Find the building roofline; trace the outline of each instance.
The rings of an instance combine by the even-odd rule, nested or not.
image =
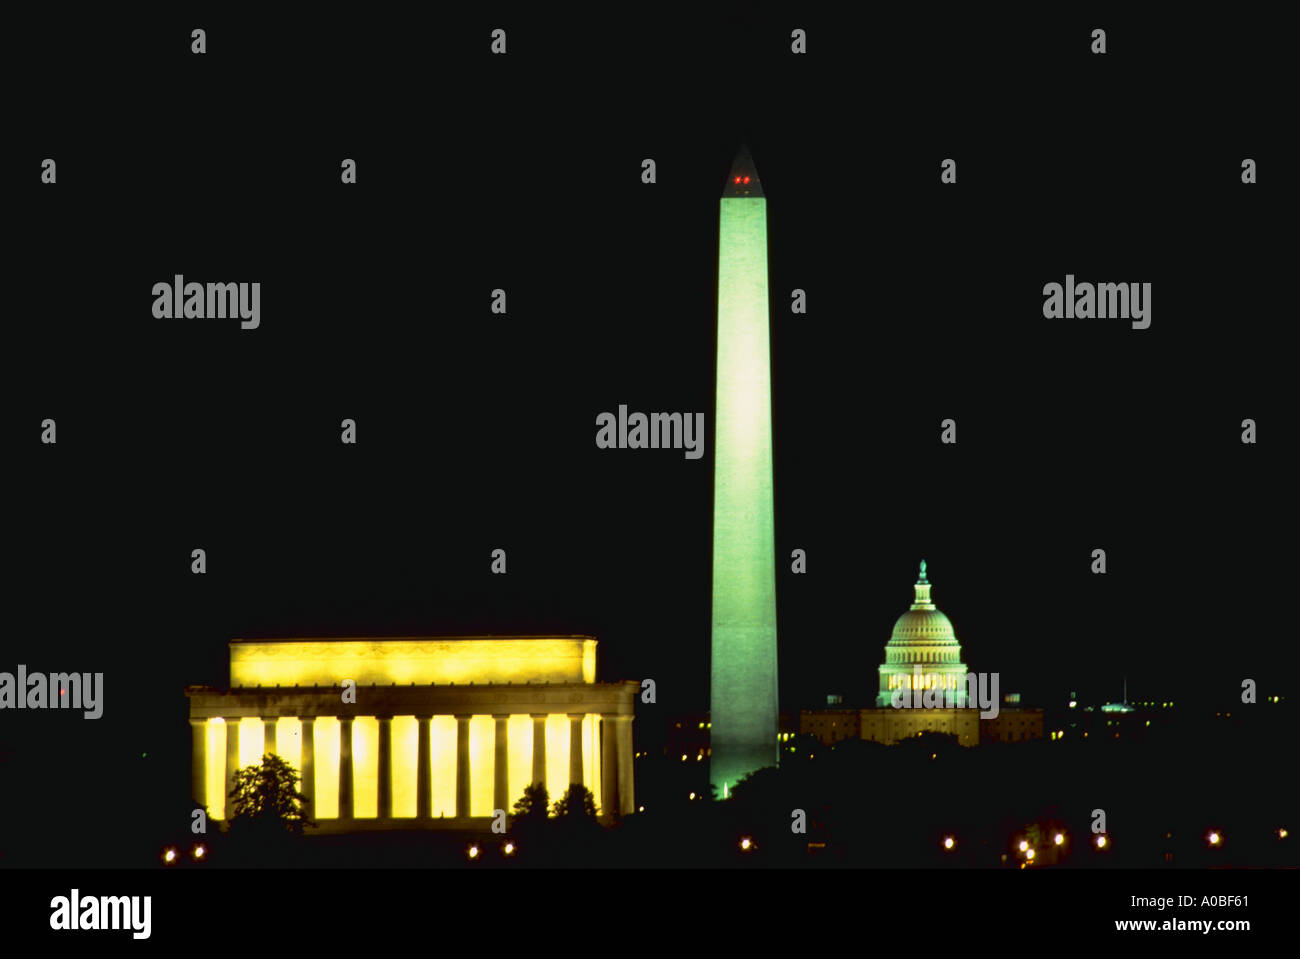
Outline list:
[[[419,635],[385,636],[329,636],[268,638],[248,637],[233,638],[229,640],[229,645],[244,644],[346,642],[431,642],[499,640],[551,640],[560,639],[583,640],[596,640],[595,635],[583,634],[529,634],[522,634]]]

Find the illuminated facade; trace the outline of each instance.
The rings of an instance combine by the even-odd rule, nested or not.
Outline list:
[[[582,636],[369,639],[233,640],[230,644],[230,690],[187,686],[192,734],[192,796],[215,819],[226,818],[225,802],[237,767],[258,763],[264,751],[278,754],[302,773],[301,791],[310,799],[309,815],[324,830],[461,826],[511,808],[529,782],[544,782],[552,799],[558,799],[572,782],[591,789],[603,820],[630,813],[634,806],[632,723],[638,682],[595,683],[596,639]]]
[[[741,777],[755,770],[778,764],[778,715],[775,560],[766,209],[764,195],[748,150],[740,149],[720,202],[712,588],[710,778],[722,799]]]

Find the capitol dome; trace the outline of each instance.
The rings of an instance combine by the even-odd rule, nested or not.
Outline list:
[[[964,706],[964,696],[960,691],[966,671],[961,659],[961,649],[951,622],[943,612],[937,609],[930,596],[931,585],[928,579],[925,560],[921,560],[918,580],[914,585],[914,603],[895,622],[891,636],[885,648],[885,664],[879,667],[880,679],[878,705],[888,705],[895,688],[953,690]]]
[[[911,643],[940,644],[957,644],[956,636],[951,622],[946,615],[934,607],[927,609],[911,609],[899,617],[894,626],[889,644],[894,645]]]

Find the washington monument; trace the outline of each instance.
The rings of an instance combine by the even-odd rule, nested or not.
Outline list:
[[[717,388],[712,565],[712,626],[710,779],[723,799],[745,774],[778,763],[778,709],[773,478],[767,254],[766,202],[750,152],[743,145],[734,161],[720,203],[717,350]]]

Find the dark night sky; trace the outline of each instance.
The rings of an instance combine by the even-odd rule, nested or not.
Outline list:
[[[22,171],[13,225],[27,241],[14,262],[18,299],[6,346],[10,621],[0,669],[105,671],[106,718],[0,715],[0,744],[18,778],[78,775],[152,748],[185,788],[185,683],[223,683],[230,637],[540,632],[591,633],[601,640],[601,679],[656,678],[661,712],[705,708],[708,688],[712,442],[697,462],[672,451],[598,451],[594,417],[603,410],[704,411],[711,438],[718,194],[740,137],[748,139],[768,195],[782,707],[869,696],[893,620],[908,607],[918,559],[928,559],[936,602],[954,621],[967,663],[1038,702],[1115,698],[1127,673],[1130,694],[1217,704],[1253,676],[1265,691],[1292,680],[1298,656],[1276,609],[1289,593],[1283,451],[1294,438],[1280,407],[1287,373],[1273,301],[1286,270],[1272,235],[1277,194],[1238,184],[1241,156],[1281,160],[1266,108],[1223,96],[1226,77],[1187,34],[1134,33],[1100,63],[1087,54],[1083,19],[1038,24],[1041,46],[1026,52],[996,18],[895,35],[884,21],[841,32],[808,20],[820,57],[789,57],[787,17],[741,5],[742,17],[647,23],[643,31],[575,24],[512,27],[508,63],[460,51],[445,34],[394,39],[374,23],[346,39],[383,66],[353,69],[339,55],[343,25],[215,35],[204,62],[160,51],[169,23],[124,39],[102,86],[51,89],[22,107],[7,161]],[[251,333],[226,320],[153,320],[150,287],[177,272],[197,281],[261,281],[263,326]],[[1153,282],[1153,325],[1042,318],[1042,285],[1069,273],[1083,280]],[[1132,49],[1161,42],[1165,62],[1187,67],[1177,104],[1160,101],[1161,76]],[[41,189],[31,172],[44,155],[59,157],[58,191]],[[43,51],[52,57],[105,56],[75,36]],[[58,418],[58,448],[35,443],[42,417]],[[1238,443],[1242,417],[1260,421],[1260,446]],[[939,446],[939,420],[958,419],[958,447]],[[958,158],[959,185],[938,184],[939,160]],[[357,188],[337,183],[343,156],[359,161]],[[341,418],[358,420],[359,446],[338,443]],[[189,575],[193,547],[208,549],[209,575]],[[508,549],[509,575],[488,574],[494,547]],[[488,313],[492,288],[508,290],[508,316]],[[1092,548],[1108,549],[1110,573],[1089,574]],[[787,312],[792,288],[808,290],[809,314]],[[808,550],[808,575],[787,572],[792,548]],[[642,158],[657,160],[658,184],[639,183]],[[301,54],[293,70],[274,55],[287,43]],[[456,24],[484,38],[494,22]]]

